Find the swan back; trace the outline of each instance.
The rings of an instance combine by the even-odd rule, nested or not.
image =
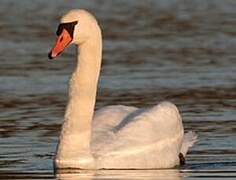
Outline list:
[[[93,154],[97,160],[97,167],[102,168],[127,168],[125,169],[134,168],[138,169],[143,168],[164,168],[173,167],[179,163],[178,155],[179,155],[182,143],[183,135],[183,131],[182,120],[177,108],[174,104],[167,102],[163,102],[151,108],[143,109],[139,109],[123,106],[111,106],[96,112],[94,119],[92,149]]]

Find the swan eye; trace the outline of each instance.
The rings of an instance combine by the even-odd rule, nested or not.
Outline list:
[[[74,29],[75,25],[79,22],[76,21],[72,21],[74,22],[64,23],[59,24],[58,28],[56,32],[56,35],[59,36],[60,36],[64,28],[65,29],[66,29],[70,35],[72,39],[73,37]]]

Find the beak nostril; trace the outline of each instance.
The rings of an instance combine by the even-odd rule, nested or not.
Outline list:
[[[63,41],[63,37],[61,37],[59,41],[62,42]]]

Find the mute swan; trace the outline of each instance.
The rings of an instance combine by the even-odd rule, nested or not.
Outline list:
[[[184,162],[184,158],[188,150],[198,138],[193,132],[185,134],[183,128],[181,117],[175,105],[169,102],[163,102],[151,108],[145,109],[139,109],[135,107],[131,107],[119,105],[115,106],[108,106],[94,112],[98,79],[101,65],[102,53],[102,38],[101,31],[95,18],[88,11],[75,9],[70,11],[62,17],[61,21],[57,31],[57,39],[55,45],[48,55],[51,60],[59,54],[70,44],[75,44],[78,48],[77,58],[78,62],[74,72],[70,81],[69,98],[58,146],[53,166],[57,169],[120,169],[142,169],[165,168],[172,168]]]

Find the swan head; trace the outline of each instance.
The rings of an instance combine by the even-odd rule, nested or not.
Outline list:
[[[56,32],[57,36],[56,42],[54,46],[47,56],[51,59],[52,59],[59,55],[65,48],[71,44],[75,44],[79,46],[84,43],[90,39],[95,35],[98,33],[100,33],[100,29],[94,16],[85,10],[77,9],[73,9],[75,10],[71,10],[68,12],[63,16],[62,17],[59,25]]]

